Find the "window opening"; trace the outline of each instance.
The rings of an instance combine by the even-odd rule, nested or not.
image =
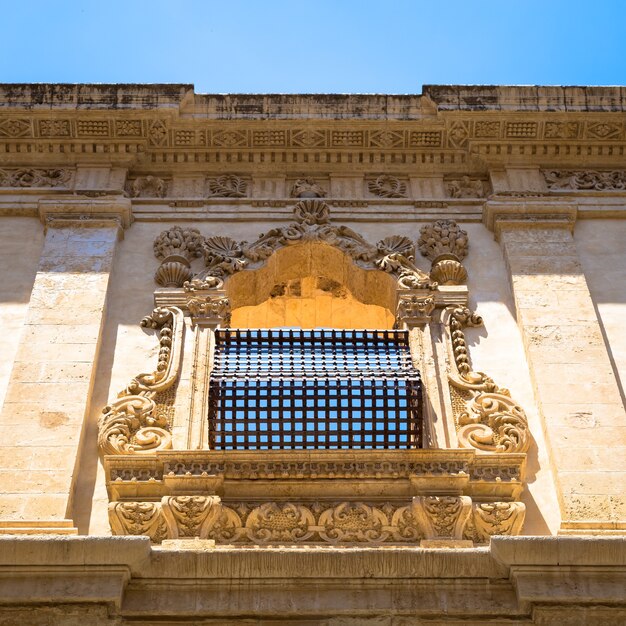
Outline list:
[[[209,407],[209,446],[216,450],[295,449],[390,449],[413,448],[421,446],[421,382],[419,372],[412,364],[407,331],[376,330],[218,329],[215,333],[216,340],[214,366],[210,378]]]

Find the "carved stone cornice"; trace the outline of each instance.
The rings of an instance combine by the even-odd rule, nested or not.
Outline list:
[[[115,224],[122,230],[128,228],[132,222],[132,209],[130,200],[119,196],[104,196],[93,198],[74,196],[56,196],[52,198],[41,198],[38,202],[38,212],[40,220],[48,227],[66,227],[70,226],[99,227],[108,226]]]
[[[563,228],[573,232],[574,227],[577,217],[578,210],[576,205],[572,203],[566,203],[561,200],[548,198],[537,201],[533,199],[521,199],[517,197],[512,197],[504,201],[502,197],[495,200],[488,200],[485,204],[483,215],[483,222],[488,229],[494,232],[496,240],[500,240],[500,235],[503,229]]]

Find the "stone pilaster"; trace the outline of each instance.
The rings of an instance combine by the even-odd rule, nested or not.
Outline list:
[[[0,503],[0,532],[72,532],[72,496],[86,411],[89,406],[105,314],[108,285],[116,243],[130,216],[130,203],[120,199],[68,200],[66,204],[60,200],[40,204],[40,214],[46,226],[45,242],[30,299],[29,306],[0,419],[0,491],[4,494]]]
[[[527,357],[550,451],[562,515],[561,532],[610,532],[626,528],[626,503],[624,497],[626,470],[618,462],[626,446],[626,415],[592,298],[578,256],[572,233],[576,215],[576,206],[550,201],[538,204],[514,202],[487,204],[484,220],[500,240],[510,274],[518,323],[522,332]]]

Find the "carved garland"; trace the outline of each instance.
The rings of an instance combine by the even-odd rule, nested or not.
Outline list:
[[[118,394],[118,399],[103,409],[103,415],[99,422],[98,446],[102,454],[148,453],[171,447],[171,424],[172,400],[167,393],[178,380],[182,351],[184,327],[183,312],[175,307],[157,308],[141,321],[141,326],[159,330],[159,352],[157,366],[154,372],[138,374],[125,389]]]
[[[468,496],[418,496],[408,505],[389,503],[369,503],[349,501],[333,503],[268,502],[258,505],[241,502],[224,505],[217,496],[164,496],[160,502],[114,502],[109,505],[109,519],[115,535],[147,535],[156,543],[168,538],[195,537],[214,540],[219,543],[325,543],[329,544],[352,543],[414,543],[424,539],[451,540],[469,539],[484,544],[495,534],[513,535],[519,533],[524,520],[525,506],[518,502],[473,503]]]
[[[472,371],[463,328],[482,325],[482,318],[463,307],[448,307],[444,312],[443,321],[448,337],[453,371],[449,373],[450,390],[460,447],[472,447],[482,451],[515,453],[524,452],[528,449],[530,442],[527,418],[522,408],[512,400],[507,389],[498,387],[494,381],[483,373]]]

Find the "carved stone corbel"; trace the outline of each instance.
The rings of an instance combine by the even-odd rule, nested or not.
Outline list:
[[[114,454],[147,453],[171,447],[171,420],[173,413],[173,399],[168,391],[177,382],[181,363],[184,327],[183,313],[178,307],[162,307],[155,310],[141,321],[142,326],[159,330],[159,343],[160,347],[157,366],[154,372],[140,374],[133,379],[126,388],[118,394],[118,398],[103,409],[103,415],[99,422],[98,446],[101,454]]]
[[[465,527],[472,510],[472,499],[468,496],[417,496],[413,498],[412,509],[413,514],[419,525],[423,530],[425,538],[429,540],[447,539],[462,540]]]
[[[401,328],[405,325],[410,327],[427,324],[431,319],[431,315],[435,308],[435,298],[431,295],[418,295],[410,293],[400,293],[396,310],[396,327]]]
[[[173,539],[185,537],[197,537],[201,539],[206,539],[210,531],[222,513],[221,499],[217,496],[188,495],[190,496],[166,496],[162,498],[161,504],[163,515],[168,531],[168,538]]]
[[[467,254],[468,244],[468,236],[466,231],[462,230],[454,220],[438,220],[421,228],[418,244],[421,254],[429,259],[432,263],[430,275],[432,280],[444,285],[456,285],[463,284],[467,279],[467,272],[461,263]]]
[[[477,543],[488,543],[492,535],[505,535],[514,536],[519,535],[524,521],[526,509],[524,504],[520,502],[490,502],[473,504],[472,518],[468,527],[473,525],[472,539]]]
[[[442,320],[448,340],[448,346],[452,371],[448,375],[451,397],[460,447],[472,447],[482,451],[515,453],[527,451],[530,441],[530,436],[527,419],[523,409],[512,400],[507,389],[498,387],[494,381],[482,372],[472,371],[463,328],[482,325],[482,319],[465,307],[449,307],[443,311]]]

